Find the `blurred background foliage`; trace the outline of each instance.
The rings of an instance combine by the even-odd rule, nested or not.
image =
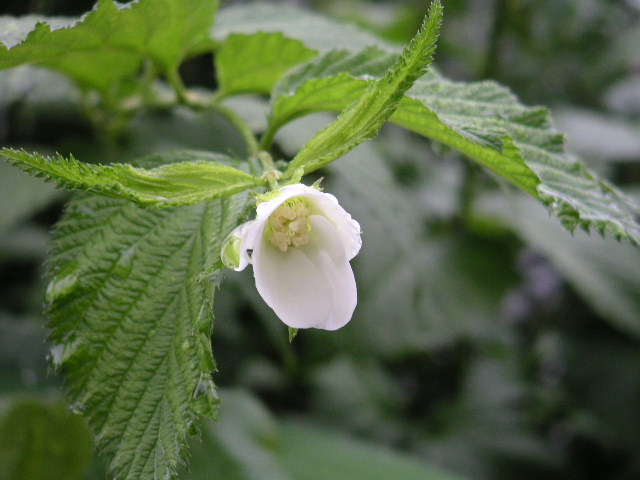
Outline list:
[[[384,127],[378,140],[367,143],[320,173],[326,187],[363,226],[364,248],[353,264],[359,288],[359,305],[351,324],[337,332],[302,331],[291,345],[284,328],[256,294],[251,273],[230,274],[217,297],[213,343],[223,404],[218,423],[204,424],[200,439],[194,439],[189,478],[338,480],[343,479],[640,479],[640,249],[581,232],[567,233],[538,205],[446,149],[394,127]],[[595,169],[637,196],[640,192],[640,1],[632,0],[445,0],[444,28],[436,58],[437,67],[450,78],[465,80],[492,78],[510,87],[525,103],[550,105],[559,129],[568,133],[569,146]],[[104,479],[102,461],[93,457],[82,415],[65,415],[60,380],[48,368],[43,293],[46,287],[43,268],[49,233],[69,196],[4,164],[0,166],[0,479]],[[184,110],[144,112],[134,117],[120,139],[107,138],[90,126],[74,86],[55,73],[24,67],[0,72],[0,144],[51,153],[55,151],[91,162],[126,161],[142,154],[184,147],[243,153],[241,139],[221,117]],[[297,2],[403,43],[412,36],[426,8],[424,1],[318,0]],[[78,15],[91,8],[93,1],[63,0],[4,1],[0,14]],[[276,138],[280,155],[287,159],[328,117],[316,114],[289,125]],[[182,75],[191,86],[215,88],[211,59],[196,58],[183,66]],[[229,100],[258,129],[264,125],[264,99],[251,97]]]

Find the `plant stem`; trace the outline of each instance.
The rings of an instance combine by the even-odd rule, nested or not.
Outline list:
[[[167,72],[166,77],[168,82],[173,88],[179,102],[183,103],[188,105],[190,103],[188,97],[185,85],[184,85],[177,69],[174,69]]]
[[[259,157],[260,148],[255,136],[247,123],[237,114],[232,110],[216,102],[212,104],[212,108],[217,112],[224,116],[238,131],[241,134],[246,145],[248,154],[252,157]]]
[[[278,180],[280,176],[280,172],[276,169],[275,165],[271,156],[268,152],[264,151],[260,151],[258,154],[258,158],[260,161],[263,168],[263,178],[265,178],[271,190],[276,190],[278,186]]]
[[[173,88],[176,94],[178,101],[194,109],[201,110],[201,109],[210,108],[222,115],[239,131],[245,143],[249,156],[253,157],[257,157],[260,149],[253,133],[247,123],[238,115],[230,109],[224,106],[219,101],[221,96],[215,96],[211,99],[205,102],[196,95],[190,95],[183,83],[176,69],[167,73],[167,80]]]
[[[276,133],[278,128],[276,124],[269,123],[266,130],[263,135],[260,142],[260,149],[264,151],[270,151]]]

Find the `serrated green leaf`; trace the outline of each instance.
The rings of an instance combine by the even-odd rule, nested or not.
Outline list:
[[[505,88],[493,82],[462,83],[448,81],[432,70],[415,83],[389,121],[451,146],[548,205],[568,229],[573,230],[577,226],[611,232],[616,237],[640,243],[640,209],[633,201],[586,169],[582,162],[564,152],[562,135],[554,130],[546,109],[525,107]],[[378,38],[308,11],[290,6],[285,8],[256,4],[224,8],[219,15],[223,25],[215,33],[221,39],[233,32],[280,31],[286,36],[300,40],[308,47],[328,54],[310,62],[326,69],[304,66],[282,79],[272,100],[271,130],[303,114],[320,111],[341,111],[362,95],[371,81],[384,75],[380,68],[395,50]],[[362,68],[338,52],[329,52],[336,49],[345,50],[368,61],[367,69]],[[363,51],[368,46],[378,46],[378,53],[369,48],[367,55]],[[333,64],[337,60],[342,63],[342,72]],[[377,54],[380,64],[373,61]],[[305,77],[304,71],[307,67],[309,75]],[[326,30],[328,35],[319,35]]]
[[[174,71],[184,58],[197,53],[210,46],[209,31],[213,23],[218,4],[217,0],[142,0],[124,5],[117,4],[112,0],[99,0],[94,10],[80,19],[25,17],[20,18],[0,17],[0,70],[26,64],[38,65],[61,71],[82,85],[106,91],[123,79],[137,74],[144,59],[153,61],[161,72]]]
[[[179,205],[187,205],[229,196],[255,186],[263,184],[261,180],[243,171],[228,165],[230,158],[223,155],[204,152],[189,151],[169,154],[171,159],[180,158],[186,160],[179,163],[168,163],[152,169],[145,169],[126,164],[97,165],[81,163],[71,156],[67,159],[59,155],[53,158],[10,149],[1,149],[0,155],[32,175],[43,177],[47,180],[58,182],[67,189],[87,191],[130,200],[144,206],[165,207]],[[155,157],[162,163],[166,163],[167,155],[159,155]]]
[[[111,474],[120,479],[175,478],[177,466],[185,464],[187,435],[197,430],[198,415],[215,415],[218,399],[211,375],[214,366],[210,342],[212,323],[212,282],[201,276],[202,271],[213,272],[217,263],[222,240],[236,225],[245,205],[245,195],[195,205],[156,210],[142,209],[129,202],[97,196],[82,195],[70,203],[54,234],[54,245],[49,262],[51,280],[47,292],[51,321],[54,363],[66,376],[72,408],[87,415],[94,430],[99,449],[107,457]]]
[[[493,82],[463,83],[448,81],[434,75],[423,79],[407,94],[408,99],[392,118],[393,122],[455,148],[545,203],[570,231],[579,226],[588,230],[593,228],[602,233],[607,231],[618,239],[625,238],[640,245],[640,210],[635,202],[619,190],[588,170],[581,160],[566,152],[564,146],[564,136],[554,129],[548,110],[538,107],[524,107],[507,89]]]
[[[496,91],[483,92],[482,84],[468,84],[469,92],[462,98],[465,93],[455,89],[454,85],[464,90],[466,84],[449,82],[432,71],[417,81],[414,87],[406,94],[390,121],[455,147],[507,179],[524,190],[534,195],[540,179],[520,160],[510,165],[492,158],[491,151],[500,149],[504,130],[492,132],[495,122],[504,121],[504,116],[522,111],[521,116],[528,115],[532,118],[546,115],[542,109],[528,109],[517,104],[505,88],[497,87]],[[316,59],[290,73],[276,86],[272,100],[272,114],[269,118],[273,129],[305,114],[322,110],[339,110],[361,96],[375,78],[382,77],[395,55],[373,46],[361,52],[334,51]],[[442,105],[441,114],[449,114],[460,123],[467,122],[456,129],[441,121],[434,112],[423,105],[428,101],[430,105]],[[464,117],[461,112],[464,107],[479,110],[475,116]],[[422,91],[423,102],[415,102]]]
[[[383,51],[377,47],[369,47],[355,54],[347,50],[335,50],[321,56],[316,59],[301,66],[288,74],[275,86],[271,100],[271,114],[269,118],[269,128],[274,131],[294,119],[309,113],[320,111],[339,111],[359,99],[369,84],[376,78],[383,77],[397,59],[397,54]]]
[[[409,45],[384,77],[370,84],[362,95],[341,113],[337,119],[307,142],[293,159],[282,178],[287,178],[301,170],[305,173],[318,169],[346,153],[364,141],[374,136],[397,107],[404,94],[426,70],[432,59],[442,19],[442,7],[439,0],[435,0],[432,4],[428,15],[425,19],[421,28]]]
[[[554,130],[547,109],[523,106],[507,89],[493,82],[464,83],[448,81],[435,72],[430,72],[416,82],[400,103],[389,121],[453,147],[549,206],[569,230],[578,226],[608,231],[616,237],[640,243],[640,228],[637,205],[621,192],[589,171],[580,160],[566,153],[562,134]],[[371,77],[379,77],[391,55],[383,50],[371,48],[359,53],[331,52],[300,67],[283,78],[275,88],[270,119],[274,128],[302,115],[317,111],[340,110],[364,93],[371,83]]]
[[[315,51],[308,48],[300,41],[286,37],[280,33],[269,33],[260,32],[251,35],[239,34],[232,34],[225,40],[215,58],[217,76],[221,95],[251,92],[268,94],[280,78],[289,70],[295,66],[308,60],[316,55]]]

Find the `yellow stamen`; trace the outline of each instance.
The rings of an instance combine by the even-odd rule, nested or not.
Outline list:
[[[310,209],[306,200],[302,197],[295,197],[286,201],[282,204],[270,215],[265,232],[266,237],[273,246],[284,252],[291,246],[296,247],[307,244],[309,240],[310,223],[309,222]]]

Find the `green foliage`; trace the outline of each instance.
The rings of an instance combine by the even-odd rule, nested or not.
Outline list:
[[[507,90],[492,82],[469,84],[447,81],[436,73],[430,73],[417,81],[398,106],[390,121],[457,149],[548,205],[571,231],[578,226],[611,232],[616,238],[626,238],[636,243],[640,240],[640,230],[635,214],[637,206],[629,197],[588,171],[581,161],[564,152],[563,136],[552,128],[547,109],[523,107]],[[333,52],[318,58],[291,73],[276,86],[272,102],[271,128],[276,128],[297,117],[316,111],[339,110],[363,94],[371,83],[367,78],[384,73],[390,54],[378,49],[370,48],[359,53]]]
[[[379,37],[356,27],[352,25],[344,24],[290,4],[280,4],[276,5],[265,2],[254,2],[246,4],[231,4],[221,10],[213,35],[214,39],[220,42],[226,41],[227,37],[232,34],[255,34],[259,32],[274,33],[282,33],[285,37],[300,40],[309,48],[321,52],[344,48],[361,49],[371,45],[379,45],[382,41]]]
[[[90,462],[92,453],[91,442],[91,433],[83,418],[68,413],[65,402],[45,403],[39,400],[20,399],[14,402],[0,417],[0,473],[5,480],[79,480],[84,478]]]
[[[199,53],[210,45],[208,33],[214,21],[217,4],[216,0],[144,0],[121,6],[112,0],[100,0],[94,10],[81,19],[48,19],[32,17],[17,19],[4,16],[0,21],[0,65],[0,70],[27,64],[43,66],[63,72],[81,85],[95,88],[103,92],[111,90],[121,81],[136,76],[144,60],[150,60],[162,73],[172,73],[186,57]]]
[[[610,238],[605,239],[591,237],[582,232],[576,232],[572,235],[562,229],[535,204],[524,198],[511,199],[508,206],[494,198],[486,202],[487,213],[494,215],[509,225],[531,245],[544,254],[592,307],[610,321],[614,327],[640,339],[640,251],[632,245],[617,242]]]
[[[300,424],[294,421],[278,422],[257,399],[245,391],[223,391],[224,398],[228,400],[224,415],[215,423],[208,422],[203,430],[203,443],[194,445],[195,452],[217,451],[217,462],[213,463],[205,454],[201,456],[186,479],[195,480],[210,478],[231,478],[239,480],[262,480],[266,479],[295,480],[345,480],[358,479],[387,480],[392,478],[442,480],[463,480],[463,478],[375,445],[343,435],[332,433],[318,426]]]
[[[276,129],[296,118],[316,111],[331,110],[339,111],[359,98],[367,85],[366,80],[359,80],[358,77],[369,78],[373,76],[382,77],[395,62],[396,55],[376,47],[369,47],[354,54],[347,50],[334,50],[302,65],[288,74],[274,88],[271,101],[272,114],[269,119],[271,129]]]
[[[262,181],[247,173],[225,164],[232,163],[230,158],[220,154],[192,151],[176,152],[161,155],[145,160],[152,163],[158,163],[162,166],[147,170],[126,164],[96,165],[81,163],[72,157],[68,159],[58,156],[54,158],[4,148],[0,153],[15,165],[34,175],[43,177],[47,180],[58,182],[67,189],[88,191],[103,194],[108,196],[130,200],[144,206],[162,207],[193,204],[229,196],[255,186],[262,185]]]
[[[638,206],[629,197],[588,170],[580,160],[566,153],[562,134],[554,130],[547,109],[525,107],[506,89],[493,82],[465,83],[448,81],[433,71],[419,79],[400,102],[390,121],[458,150],[549,206],[568,229],[582,228],[608,232],[617,238],[623,238],[640,243],[640,228],[637,217]],[[331,51],[290,73],[273,90],[269,133],[273,134],[285,123],[302,115],[318,111],[343,110],[362,97],[371,84],[371,77],[384,77],[391,57],[383,42],[378,41],[379,47],[360,50],[355,42],[344,45],[351,53]],[[255,6],[261,13],[259,24],[248,21],[250,6],[229,12],[231,23],[242,32],[276,29],[281,24],[278,18]],[[282,32],[310,46],[317,44],[312,29],[310,35],[300,29],[282,26]],[[298,153],[316,159],[322,154],[307,146],[309,153]],[[337,36],[339,27],[334,25],[332,32]],[[296,160],[295,165],[299,167],[303,160]],[[312,21],[308,13],[304,21]],[[288,172],[293,175],[294,163]]]
[[[276,83],[288,70],[309,59],[316,55],[315,51],[305,47],[303,43],[297,40],[286,37],[280,33],[261,33],[252,35],[232,34],[225,40],[216,56],[216,70],[218,77],[220,93],[226,95],[248,92],[256,92],[268,94]]]
[[[421,28],[409,45],[382,79],[371,84],[358,99],[343,111],[337,119],[307,142],[290,163],[284,177],[295,175],[300,169],[304,174],[313,171],[331,162],[351,150],[364,141],[375,136],[387,119],[392,115],[403,95],[426,70],[431,61],[434,52],[442,18],[442,7],[438,0],[432,3],[428,16],[425,19]]]
[[[214,285],[199,276],[203,270],[211,270],[217,261],[222,238],[236,223],[245,203],[242,197],[162,210],[142,210],[128,202],[92,196],[79,198],[70,203],[54,234],[54,247],[49,260],[51,279],[47,292],[54,348],[54,360],[66,373],[70,398],[75,410],[86,413],[96,434],[98,445],[108,458],[110,469],[117,478],[173,477],[178,466],[185,461],[187,433],[197,431],[198,415],[214,416],[218,399],[210,373],[214,368],[210,342]]]
[[[433,480],[463,480],[464,477],[450,473],[442,469],[419,463],[414,460],[400,456],[381,448],[328,432],[324,429],[290,424],[283,428],[282,450],[286,465],[292,470],[295,479],[316,480],[347,480],[357,478],[364,478],[374,480],[386,480],[392,478],[400,478],[410,480],[428,479]],[[316,469],[309,466],[315,465]]]
[[[637,246],[564,232],[539,206],[544,203],[571,230],[581,227],[640,243],[637,199],[604,181],[564,149],[564,136],[555,130],[546,109],[526,107],[498,82],[451,82],[430,66],[442,13],[437,1],[405,52],[365,31],[286,4],[242,3],[217,12],[216,0],[141,0],[125,5],[103,0],[83,18],[0,17],[0,118],[1,156],[31,174],[84,193],[73,198],[54,231],[46,291],[54,366],[64,374],[71,410],[88,418],[110,473],[93,464],[89,479],[175,478],[188,459],[188,435],[200,432],[187,478],[264,479],[457,478],[430,465],[441,465],[476,479],[582,477],[635,478],[640,470],[635,402],[638,382],[637,361],[639,290]],[[323,167],[324,189],[335,194],[363,228],[364,247],[352,264],[358,284],[358,308],[350,325],[334,335],[286,332],[257,294],[250,275],[232,275],[216,303],[216,357],[224,367],[215,382],[242,388],[223,392],[226,402],[219,422],[199,427],[200,417],[216,417],[219,396],[210,374],[216,370],[211,344],[214,290],[222,283],[219,249],[224,237],[253,211],[250,196]],[[45,259],[45,230],[57,217],[60,194],[4,164],[0,166],[0,274],[7,276],[0,284],[0,392],[57,385],[45,372],[38,263]],[[80,446],[60,445],[63,411],[35,402],[5,414],[0,430],[0,463],[25,475],[79,477],[86,468],[88,439],[79,435]],[[609,153],[597,170],[632,183],[637,147],[621,149],[618,138],[598,126],[599,140]],[[425,5],[401,7],[394,2],[361,3],[359,23],[381,30],[373,18],[422,18]],[[480,166],[540,201],[518,197],[478,174]],[[63,457],[74,452],[77,470],[56,465],[42,437]],[[598,455],[579,457],[581,441],[608,461],[594,470]],[[552,80],[530,72],[526,81],[546,87]],[[281,418],[274,418],[248,390],[258,393]],[[213,55],[215,72],[208,61],[184,62],[198,54]],[[5,441],[14,431],[24,433],[17,448]],[[617,171],[621,151],[632,175]],[[312,425],[335,425],[341,433],[323,431]],[[620,120],[632,133],[638,119]],[[388,123],[377,141],[362,145]],[[211,85],[216,78],[217,91],[191,85]],[[635,97],[623,102],[632,113]],[[37,278],[24,288],[22,276]],[[453,18],[462,7],[450,4]],[[489,42],[499,46],[499,31]],[[228,101],[228,96],[258,94]]]
[[[397,117],[393,122],[451,146],[535,196],[548,206],[569,230],[579,227],[589,230],[593,228],[602,233],[606,231],[619,239],[626,239],[640,245],[640,225],[637,217],[638,207],[635,201],[587,169],[583,162],[565,151],[563,135],[554,129],[547,109],[525,107],[506,89],[492,82],[464,84],[433,77],[420,80],[410,93],[406,107],[399,109]]]

